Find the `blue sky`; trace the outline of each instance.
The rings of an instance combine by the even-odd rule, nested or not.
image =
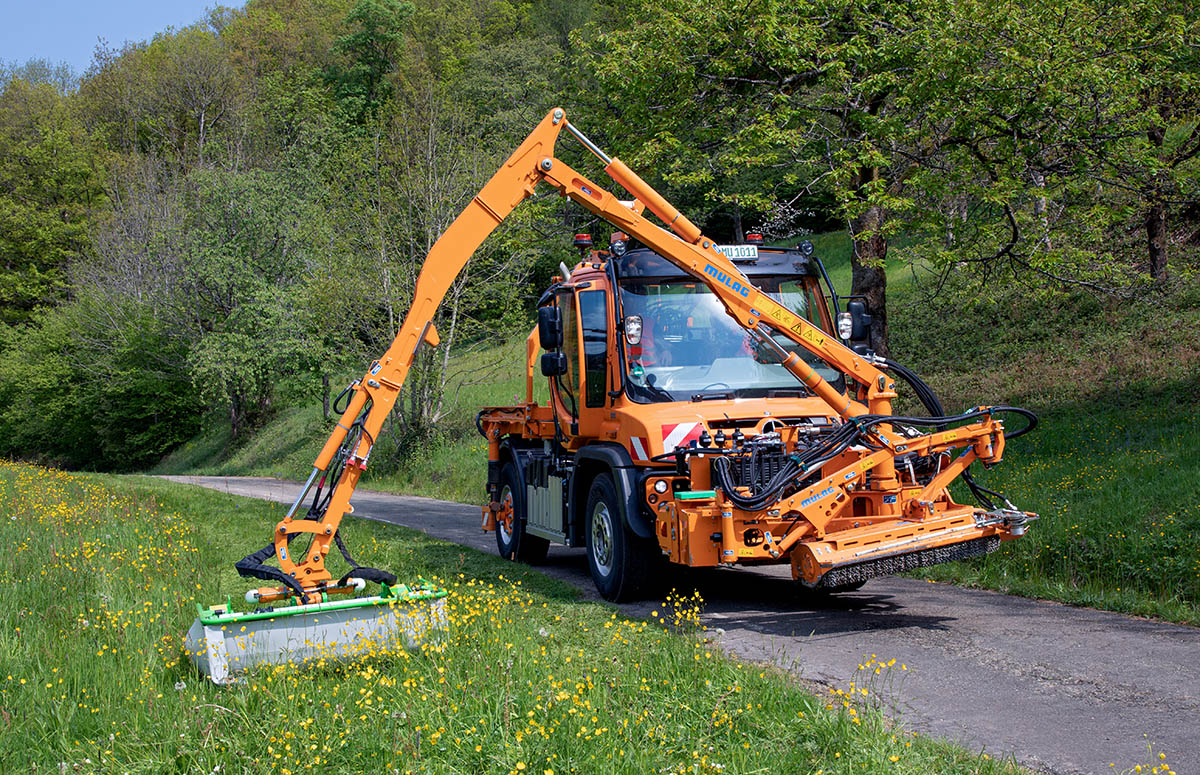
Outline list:
[[[110,46],[119,47],[126,41],[146,40],[169,26],[182,27],[204,18],[207,8],[222,3],[212,0],[0,0],[0,61],[21,63],[31,58],[45,58],[52,62],[65,61],[80,75],[86,69],[99,38],[104,38]],[[236,0],[225,0],[224,5],[240,7],[243,3]]]

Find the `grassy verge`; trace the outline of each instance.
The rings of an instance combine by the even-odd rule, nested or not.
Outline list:
[[[323,667],[264,669],[240,685],[219,689],[198,677],[182,654],[182,637],[195,614],[194,602],[239,595],[244,587],[229,563],[257,544],[282,511],[278,506],[148,479],[72,475],[24,465],[0,463],[0,538],[9,549],[0,559],[0,618],[8,625],[0,631],[0,771],[105,773],[188,772],[280,772],[592,773],[596,772],[1001,773],[1017,768],[953,746],[904,733],[872,708],[873,694],[818,699],[778,673],[724,658],[694,628],[697,601],[675,600],[649,621],[623,619],[604,605],[577,601],[574,590],[525,568],[395,527],[354,521],[350,532],[361,561],[439,579],[452,590],[449,634],[416,650],[380,654],[368,662]]]

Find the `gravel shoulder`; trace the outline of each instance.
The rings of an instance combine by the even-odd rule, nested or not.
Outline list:
[[[705,622],[725,650],[741,658],[778,665],[807,682],[845,688],[864,659],[896,660],[896,667],[877,684],[907,729],[960,742],[995,756],[1009,756],[1034,769],[1066,774],[1111,772],[1150,760],[1145,746],[1150,741],[1180,775],[1200,772],[1200,629],[1133,618],[1127,616],[905,578],[874,579],[856,593],[829,598],[799,595],[786,569],[687,571],[687,579],[705,599]],[[478,506],[359,490],[353,495],[354,516],[407,526],[442,539],[495,554],[495,537],[480,531]],[[253,477],[166,476],[161,478],[289,504],[299,491],[300,483]],[[594,592],[583,551],[553,546],[542,572],[571,582],[593,598]],[[653,604],[620,605],[626,614],[648,616]]]

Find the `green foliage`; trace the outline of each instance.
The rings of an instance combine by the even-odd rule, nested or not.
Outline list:
[[[0,102],[0,321],[48,330],[6,334],[5,346],[33,354],[68,342],[38,306],[63,304],[94,316],[68,339],[120,344],[155,377],[128,392],[142,397],[119,409],[92,441],[114,451],[122,433],[134,444],[138,408],[159,384],[194,424],[201,416],[229,418],[231,439],[294,403],[314,401],[389,346],[403,318],[427,250],[545,110],[557,104],[722,240],[760,229],[777,241],[796,241],[812,230],[847,224],[850,286],[875,308],[875,348],[887,347],[886,269],[897,257],[907,261],[926,303],[963,305],[994,297],[998,277],[1042,294],[1081,284],[1096,292],[1132,296],[1152,287],[1171,293],[1194,282],[1200,267],[1200,88],[1195,45],[1200,15],[1190,3],[1075,1],[1029,8],[1016,2],[888,3],[870,0],[749,1],[652,0],[628,7],[605,2],[429,0],[252,0],[240,9],[214,9],[205,22],[100,52],[78,86],[62,68],[40,61],[2,67]],[[405,388],[390,438],[435,440],[457,424],[452,352],[519,331],[559,260],[571,261],[570,233],[608,229],[551,196],[528,202],[484,245],[453,286],[436,320],[444,348],[422,355]],[[93,397],[122,369],[72,344],[62,379]],[[595,162],[566,142],[561,150],[585,171]],[[39,455],[33,431],[13,451]]]
[[[65,99],[50,83],[32,83],[18,77],[3,82],[0,89],[0,322],[27,323],[34,308],[64,299],[67,291],[66,267],[87,249],[89,216],[103,199],[100,187],[103,179],[98,150]]]
[[[952,14],[930,9],[930,22],[917,25],[905,40],[916,62],[898,107],[909,116],[910,165],[904,182],[913,199],[905,227],[925,237],[910,254],[946,275],[963,262],[979,267],[985,283],[999,269],[1014,277],[1082,284],[1120,294],[1136,287],[1146,276],[1165,277],[1165,267],[1148,266],[1133,242],[1119,236],[1145,218],[1146,211],[1200,182],[1192,160],[1199,149],[1193,128],[1200,95],[1194,48],[1182,43],[1200,32],[1200,17],[1180,3],[1136,2],[1111,5],[1082,1],[1032,7],[1018,17],[1004,3],[957,3]]]
[[[343,67],[333,66],[327,71],[327,78],[333,86],[335,97],[356,123],[363,123],[377,114],[381,105],[389,99],[392,89],[386,78],[394,70],[402,41],[404,23],[414,10],[412,4],[398,0],[359,0],[346,18],[345,24],[354,30],[335,41],[334,51],[348,58],[349,64]]]
[[[98,324],[98,314],[122,314],[118,309],[101,310],[84,299],[68,305],[36,313],[29,327],[0,327],[0,456],[36,458],[78,467],[129,470],[147,466],[198,431],[198,402],[186,372],[170,364],[180,356],[180,342],[159,322],[134,309],[126,309],[127,318],[119,328],[106,329]]]
[[[272,400],[285,380],[299,371],[316,369],[321,352],[313,347],[299,321],[291,313],[287,297],[275,289],[264,289],[257,295],[239,305],[220,326],[202,336],[189,355],[191,374],[201,389],[200,395],[212,404],[229,403],[232,435],[236,441],[246,430],[254,428],[268,416]]]

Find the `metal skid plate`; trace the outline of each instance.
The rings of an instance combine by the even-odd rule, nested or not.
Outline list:
[[[441,596],[406,600],[402,599],[374,597],[348,602],[314,604],[281,609],[274,615],[203,614],[194,621],[188,633],[185,646],[189,657],[199,671],[217,684],[232,684],[243,674],[263,665],[293,663],[299,665],[316,661],[354,659],[395,652],[402,648],[414,648],[447,626],[446,602]]]

